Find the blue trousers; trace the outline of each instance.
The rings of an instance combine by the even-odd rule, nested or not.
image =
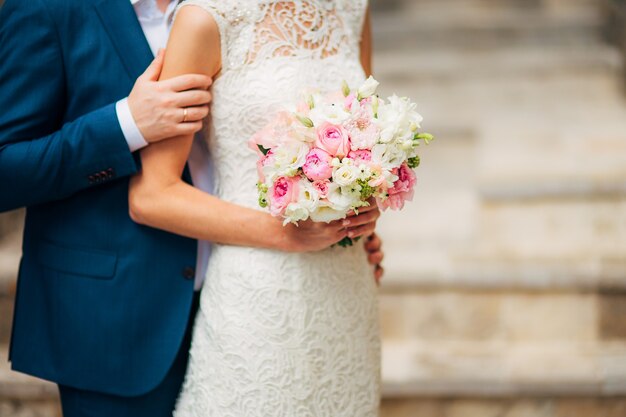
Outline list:
[[[148,393],[138,397],[123,397],[82,390],[60,385],[59,389],[63,413],[63,417],[171,417],[179,393],[185,376],[191,339],[191,332],[195,315],[198,308],[198,294],[195,294],[186,335],[175,360],[164,380],[153,390]]]

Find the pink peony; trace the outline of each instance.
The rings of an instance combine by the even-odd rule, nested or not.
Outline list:
[[[299,177],[280,177],[275,182],[270,189],[268,195],[270,206],[271,215],[278,216],[283,215],[288,205],[298,199],[298,185]]]
[[[317,191],[319,194],[320,198],[325,198],[328,196],[329,188],[330,181],[327,179],[323,179],[325,180],[317,180],[313,182],[313,186]]]
[[[355,165],[360,165],[361,163],[365,163],[370,162],[372,158],[371,151],[367,150],[357,150],[355,151],[350,151],[347,156],[351,159],[355,161]]]
[[[348,134],[342,126],[339,126],[326,122],[317,128],[317,138],[315,142],[315,146],[325,151],[333,157],[337,156],[341,158],[345,157],[350,150],[350,140]]]
[[[399,177],[394,184],[393,187],[387,190],[388,195],[387,199],[378,201],[379,206],[384,210],[390,208],[393,210],[399,210],[403,208],[405,201],[411,201],[414,194],[414,187],[416,183],[416,177],[413,171],[405,163],[392,172]]]
[[[332,158],[326,151],[318,148],[312,148],[307,155],[305,164],[302,168],[306,176],[312,181],[328,179],[332,176],[332,168],[331,164]]]

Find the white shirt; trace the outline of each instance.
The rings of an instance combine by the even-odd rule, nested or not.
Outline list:
[[[166,47],[175,9],[178,1],[171,0],[164,14],[159,10],[155,0],[130,0],[138,17],[139,22],[152,51],[155,57],[159,49]],[[197,134],[191,148],[188,164],[194,186],[206,192],[212,192],[212,169],[209,154],[205,140],[201,134]],[[136,151],[148,145],[137,126],[128,107],[127,97],[116,103],[117,116],[123,133],[131,151]],[[210,253],[210,242],[204,241],[198,241],[197,263],[196,268],[195,289],[199,291],[203,282]]]

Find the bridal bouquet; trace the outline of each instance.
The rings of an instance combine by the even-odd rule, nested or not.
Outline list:
[[[420,162],[416,147],[432,140],[434,136],[419,131],[422,116],[416,111],[416,105],[407,98],[394,95],[385,100],[378,97],[376,91],[379,83],[371,77],[354,91],[344,82],[341,90],[323,95],[316,91],[306,92],[302,101],[289,110],[282,111],[266,126],[250,139],[249,146],[259,154],[257,166],[259,175],[258,189],[260,207],[268,207],[272,215],[284,218],[284,224],[311,219],[317,222],[328,222],[345,218],[349,211],[369,205],[368,200],[374,198],[381,209],[401,209],[406,201],[412,199],[416,180],[413,170]]]

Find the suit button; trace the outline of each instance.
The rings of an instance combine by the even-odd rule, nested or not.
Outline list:
[[[190,267],[185,267],[182,272],[183,277],[187,280],[191,280],[195,278],[195,272],[194,268]]]

